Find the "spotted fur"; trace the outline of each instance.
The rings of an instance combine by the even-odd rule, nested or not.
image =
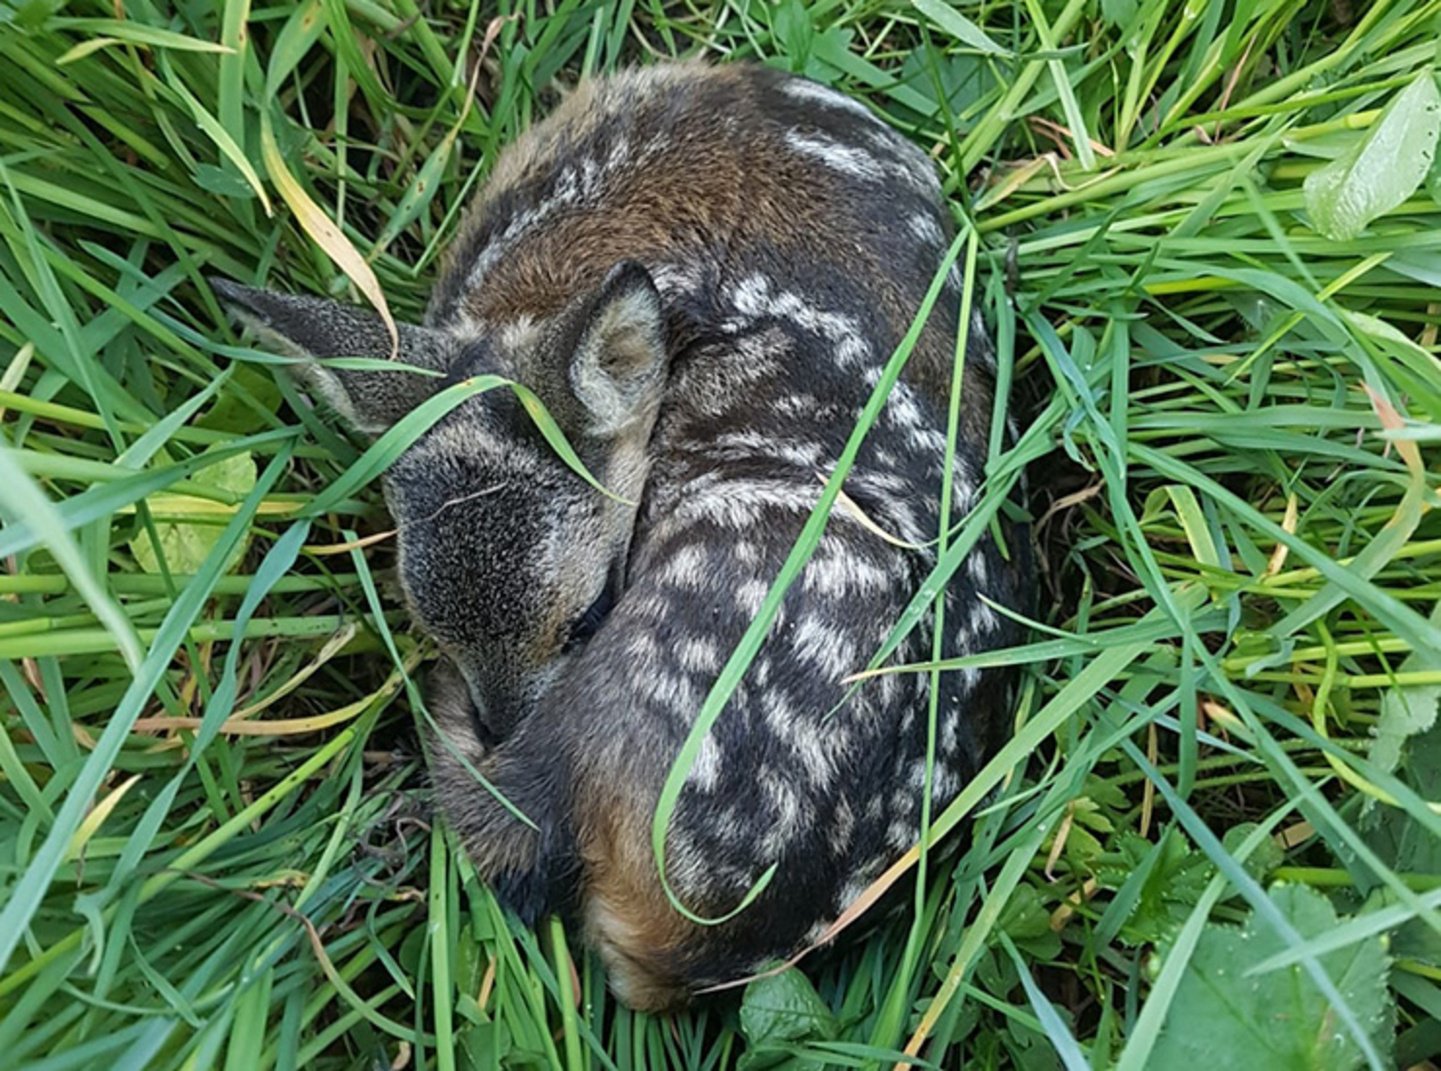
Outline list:
[[[430,707],[442,733],[428,748],[440,805],[482,874],[525,919],[558,909],[577,922],[604,958],[618,994],[638,1008],[663,1008],[798,949],[917,838],[924,788],[929,676],[883,676],[851,690],[842,678],[865,665],[933,565],[936,533],[960,292],[949,283],[845,484],[847,509],[838,508],[740,686],[703,744],[668,832],[668,879],[687,905],[704,914],[727,912],[768,866],[779,868],[767,891],[735,920],[710,928],[691,925],[664,898],[650,849],[650,824],[662,783],[708,691],[754,615],[808,515],[882,369],[919,308],[953,232],[930,159],[859,104],[820,85],[756,66],[658,65],[586,83],[503,155],[453,245],[423,326],[405,329],[402,358],[455,378],[495,371],[533,387],[594,473],[631,505],[595,492],[555,457],[511,394],[498,390],[463,404],[420,439],[385,476],[386,495],[400,532],[401,577],[412,615],[448,655],[431,684]],[[932,792],[938,808],[950,801],[1004,736],[1007,678],[995,672],[956,671],[941,676]],[[229,286],[224,293],[260,331],[313,356],[388,353],[384,333],[354,309]],[[948,657],[1015,642],[1014,627],[980,600],[1018,606],[1024,586],[1014,561],[985,539],[947,589],[942,650]],[[433,388],[434,379],[313,367],[306,374],[318,394],[364,431],[386,427]],[[990,348],[978,321],[969,334],[952,523],[970,507],[981,476],[993,392]],[[898,661],[929,659],[934,622],[923,622],[901,646]],[[524,824],[476,779],[479,774],[529,818]]]

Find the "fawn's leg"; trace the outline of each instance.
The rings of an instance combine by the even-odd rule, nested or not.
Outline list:
[[[438,807],[459,837],[483,881],[492,886],[501,902],[530,926],[551,912],[572,907],[580,877],[570,817],[570,764],[554,711],[539,711],[521,722],[510,736],[488,747],[480,738],[468,692],[458,672],[443,662],[430,674],[427,703],[437,729],[426,742]]]

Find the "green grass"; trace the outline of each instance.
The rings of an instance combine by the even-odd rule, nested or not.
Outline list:
[[[159,5],[0,0],[0,648],[0,952],[0,1049],[5,1067],[42,1069],[891,1066],[906,1051],[945,1068],[1167,1067],[1194,1043],[1218,1066],[1260,1066],[1248,1013],[1277,1011],[1275,1030],[1321,1039],[1294,1067],[1411,1066],[1441,1054],[1441,572],[1441,361],[1441,170],[1414,181],[1425,110],[1388,149],[1379,134],[1437,59],[1439,0],[1027,0],[899,2],[432,4],[385,0]],[[1034,642],[1003,657],[1025,665],[1015,740],[932,828],[937,836],[975,822],[964,853],[927,860],[912,904],[806,970],[694,1012],[661,1020],[628,1012],[606,996],[600,969],[551,925],[531,934],[504,917],[426,808],[408,680],[425,657],[386,578],[393,551],[373,475],[397,445],[364,455],[314,416],[283,375],[231,333],[205,273],[361,297],[298,221],[317,212],[336,222],[399,316],[416,316],[462,207],[502,148],[582,72],[689,53],[764,59],[845,88],[934,150],[964,234],[977,236],[977,296],[995,327],[1020,439],[994,448],[987,493],[941,563],[953,565],[1025,464],[1045,567]],[[1325,213],[1326,172],[1346,169],[1386,210],[1350,231]],[[1240,943],[1228,1007],[1197,981],[1241,923],[1265,936]]]

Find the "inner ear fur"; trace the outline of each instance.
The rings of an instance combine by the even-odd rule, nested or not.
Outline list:
[[[570,382],[576,397],[587,413],[590,434],[605,436],[616,434],[636,423],[651,420],[659,401],[668,359],[664,311],[659,293],[648,271],[638,263],[626,261],[609,271],[588,310],[570,366]]]
[[[361,371],[322,366],[317,360],[339,357],[391,358],[393,343],[382,319],[372,311],[318,297],[287,294],[248,286],[213,277],[210,285],[242,323],[251,328],[271,349],[304,359],[290,371],[353,428],[368,435],[379,435],[436,391],[439,379],[397,367],[395,371]],[[444,332],[408,324],[398,324],[399,346],[396,364],[445,374],[459,353],[455,341]]]

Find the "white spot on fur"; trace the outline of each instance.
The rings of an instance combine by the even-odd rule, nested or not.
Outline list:
[[[653,664],[649,671],[640,677],[641,685],[658,709],[675,713],[689,722],[699,710],[704,695],[687,674],[672,671],[659,664]]]
[[[709,556],[698,544],[685,544],[674,551],[657,573],[659,579],[674,586],[694,590],[701,588],[708,572]]]
[[[993,633],[1000,625],[999,615],[990,607],[976,598],[967,608],[966,616],[961,626],[957,631],[957,638],[959,646],[966,651],[974,649],[982,638]]]
[[[652,664],[659,660],[661,651],[653,635],[648,630],[632,629],[627,637],[626,646],[632,662],[640,672],[647,672]],[[638,598],[634,592],[627,595],[627,607],[633,614],[639,608],[643,617],[656,618],[664,615],[667,607],[663,600]]]
[[[511,352],[522,352],[530,350],[536,346],[539,335],[539,329],[530,315],[522,315],[516,319],[497,328],[497,336],[502,349]]]
[[[820,405],[819,400],[813,395],[801,393],[802,394],[788,394],[773,400],[772,404],[778,413],[791,419],[813,418]]]
[[[721,753],[713,735],[709,733],[702,740],[701,745],[687,778],[687,784],[701,791],[708,792],[714,791],[718,781],[721,762]]]
[[[719,460],[747,460],[762,458],[769,462],[779,460],[812,473],[821,465],[822,449],[819,443],[805,440],[782,439],[750,429],[722,432],[706,448],[706,455]]]
[[[735,602],[740,611],[748,617],[754,617],[760,608],[768,589],[768,585],[760,580],[751,579],[743,582],[737,586],[735,593]]]
[[[917,840],[919,833],[918,823],[910,822],[900,818],[895,818],[888,826],[886,836],[886,844],[893,849],[904,849],[909,847]]]
[[[892,674],[880,676],[877,687],[879,691],[879,705],[886,709],[891,709],[898,700],[901,683],[898,677]]]
[[[773,662],[768,655],[762,654],[752,664],[750,677],[758,689],[763,690],[768,687],[772,674]],[[750,693],[744,691],[746,685],[742,684],[742,693],[747,695]]]
[[[838,762],[853,748],[854,734],[848,723],[839,719],[821,720],[816,709],[794,707],[781,692],[770,690],[761,694],[759,704],[769,730],[793,751],[809,784],[815,788],[822,788],[833,783],[837,773]]]
[[[791,291],[772,292],[771,282],[763,275],[754,273],[737,284],[731,292],[731,303],[744,320],[729,326],[736,332],[758,319],[771,318],[787,320],[798,327],[831,343],[838,363],[847,368],[873,361],[873,349],[862,334],[856,318],[846,314],[821,309]]]
[[[714,673],[719,671],[721,664],[721,652],[715,641],[705,636],[687,636],[677,644],[675,649],[676,657],[681,666],[692,673]]]
[[[703,275],[701,265],[694,262],[681,264],[677,263],[664,263],[651,268],[651,276],[662,296],[671,299],[681,295],[692,294],[700,290],[703,284]]]
[[[869,139],[880,152],[879,156],[861,147],[791,129],[785,136],[787,146],[798,153],[815,159],[834,171],[870,183],[881,183],[890,180],[899,180],[918,192],[932,197],[940,188],[930,159],[904,139],[885,130],[878,131]]]
[[[848,799],[843,795],[838,797],[832,815],[832,824],[828,834],[828,842],[833,852],[838,856],[846,854],[852,842],[856,822],[854,813]]]
[[[760,859],[766,862],[774,861],[796,836],[809,819],[809,808],[801,795],[784,777],[764,766],[757,775],[757,784],[775,814],[774,820],[761,839],[758,852]]]
[[[947,716],[941,719],[938,728],[938,743],[941,750],[948,754],[955,754],[959,743],[959,708],[957,707],[950,712]]]
[[[794,151],[818,160],[832,170],[869,182],[882,182],[887,176],[886,169],[880,161],[868,151],[829,139],[807,135],[792,129],[785,135],[786,144]]]
[[[933,800],[942,805],[950,802],[958,792],[960,787],[959,778],[953,769],[948,766],[938,766],[933,774]]]
[[[808,929],[802,943],[807,946],[813,946],[817,944],[833,924],[833,920],[827,917],[816,922]]]
[[[867,140],[885,157],[893,153],[898,159],[897,166],[906,171],[911,185],[922,192],[932,196],[940,193],[940,183],[934,161],[916,144],[888,125],[879,124],[877,129],[869,131]]]
[[[823,541],[802,575],[802,585],[805,592],[834,598],[854,596],[877,595],[893,587],[900,578],[900,569],[887,569],[876,563],[871,557],[857,554],[831,554],[831,541]]]
[[[693,493],[682,500],[668,521],[679,526],[698,520],[705,520],[720,526],[740,530],[752,528],[762,522],[763,515],[773,510],[789,513],[808,513],[819,499],[820,485],[797,484],[788,480],[762,480],[730,479],[693,489]]]
[[[922,242],[932,246],[941,246],[944,241],[944,234],[934,215],[927,213],[918,213],[909,217],[907,222],[908,228],[915,237]]]
[[[841,889],[837,895],[837,910],[842,912],[853,904],[868,888],[870,882],[855,878],[851,878]]]
[[[800,79],[791,79],[783,85],[783,93],[795,100],[816,104],[825,107],[845,111],[878,124],[883,121],[868,109],[864,104],[830,87],[812,81]]]
[[[956,792],[959,786],[958,779],[954,772],[945,765],[938,761],[932,765],[931,776],[932,800],[949,800]],[[909,782],[917,801],[924,791],[926,774],[926,763],[923,758],[913,763],[910,771]],[[914,800],[907,800],[914,807]],[[938,725],[938,737],[941,729]]]
[[[913,391],[903,383],[897,383],[886,403],[887,417],[897,426],[908,429],[917,429],[925,426],[925,417],[916,399]]]

